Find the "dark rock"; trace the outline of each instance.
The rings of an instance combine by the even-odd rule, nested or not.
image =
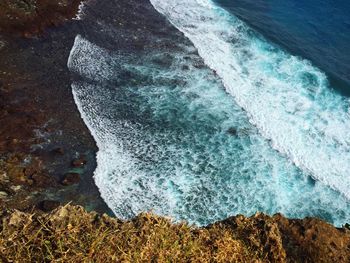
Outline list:
[[[193,66],[198,69],[205,69],[207,66],[203,63],[197,62],[199,63],[194,63]]]
[[[64,149],[60,147],[56,148],[53,150],[53,153],[60,155],[64,155]]]
[[[63,23],[69,19],[74,17],[78,9],[81,0],[58,1],[46,0],[34,1],[12,0],[10,1],[0,1],[0,32],[15,34],[21,33],[23,37],[29,38],[43,31],[46,27]]]
[[[227,132],[229,134],[233,136],[236,136],[237,134],[237,129],[233,127],[232,127],[228,129]]]
[[[54,185],[54,179],[49,176],[44,174],[38,173],[36,173],[31,176],[32,184],[30,184],[30,182],[31,181],[27,180],[30,185],[35,185],[37,187],[39,187],[44,188],[49,187]]]
[[[65,175],[61,183],[66,186],[75,184],[79,183],[80,179],[80,174],[76,173],[69,173]]]
[[[51,211],[57,208],[60,204],[60,202],[52,200],[42,200],[44,201],[40,202],[38,206],[42,211],[47,212]]]
[[[183,65],[182,68],[182,70],[189,70],[189,66],[187,65]]]
[[[45,127],[44,130],[45,132],[52,133],[54,130],[53,129],[49,127]]]
[[[75,167],[80,167],[84,166],[87,162],[85,158],[85,156],[84,158],[83,156],[79,158],[72,161],[72,166]]]

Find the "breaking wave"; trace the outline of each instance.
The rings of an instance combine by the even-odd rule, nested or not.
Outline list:
[[[311,173],[314,178],[330,186],[350,198],[350,132],[349,99],[338,94],[330,87],[326,75],[306,60],[289,54],[268,42],[261,36],[252,30],[241,21],[209,0],[176,0],[172,1],[158,0],[151,0],[156,9],[163,14],[192,41],[206,64],[216,71],[223,81],[228,93],[232,95],[240,106],[246,110],[252,122],[266,138],[271,139],[273,147],[286,155],[298,166]]]
[[[259,211],[271,214],[281,212],[290,217],[319,216],[339,226],[350,220],[349,180],[346,174],[349,167],[349,146],[347,100],[331,91],[326,76],[308,62],[288,54],[267,42],[237,19],[208,1],[185,0],[165,1],[152,0],[153,5],[191,40],[196,48],[182,35],[156,13],[145,16],[144,31],[132,32],[134,39],[143,39],[143,49],[130,52],[130,45],[124,45],[120,38],[122,34],[129,36],[121,28],[99,20],[96,32],[117,40],[118,46],[115,50],[104,47],[91,37],[77,36],[67,65],[75,76],[72,86],[74,97],[82,116],[98,144],[97,165],[95,180],[105,201],[118,217],[129,218],[143,211],[149,210],[200,225],[207,224],[239,213],[249,215]],[[158,32],[160,21],[165,32]],[[154,22],[148,22],[152,17],[156,17]],[[121,2],[115,1],[115,9]],[[141,15],[135,12],[135,16],[140,19]]]

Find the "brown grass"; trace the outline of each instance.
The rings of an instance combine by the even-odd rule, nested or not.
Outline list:
[[[17,211],[2,216],[0,240],[0,259],[4,262],[259,262],[257,253],[252,252],[241,240],[237,239],[230,229],[217,225],[207,228],[197,228],[184,224],[174,224],[168,219],[144,213],[130,221],[123,221],[87,212],[80,207],[66,206],[50,214],[39,215],[35,214],[27,214]]]

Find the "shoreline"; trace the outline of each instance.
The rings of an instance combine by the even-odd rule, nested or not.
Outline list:
[[[0,49],[0,88],[1,98],[0,111],[1,121],[0,136],[1,140],[0,151],[0,173],[0,206],[28,211],[36,207],[43,208],[47,210],[69,202],[82,205],[89,210],[95,210],[102,213],[112,213],[101,198],[93,179],[93,173],[96,167],[95,157],[97,149],[95,142],[82,120],[75,104],[71,90],[71,75],[66,65],[70,50],[73,45],[77,30],[79,26],[79,20],[66,20],[76,14],[76,8],[75,11],[70,10],[68,17],[59,22],[60,26],[46,28],[40,35],[24,38],[20,37],[15,31],[12,35],[2,35],[0,40],[4,43]],[[73,174],[68,181],[64,181],[68,174]],[[71,164],[75,161],[81,160],[82,164]]]
[[[94,258],[100,262],[111,259],[108,253],[118,251],[113,245],[115,232],[121,236],[120,241],[124,243],[124,227],[133,227],[131,238],[145,234],[144,241],[158,233],[164,234],[155,238],[153,258],[158,259],[162,252],[164,242],[172,248],[175,241],[179,240],[185,244],[178,250],[184,253],[184,246],[191,243],[181,240],[187,236],[196,241],[204,232],[203,247],[215,260],[215,254],[221,246],[225,254],[230,248],[230,242],[246,247],[253,257],[261,256],[261,261],[282,262],[290,260],[309,260],[319,262],[335,259],[346,263],[350,257],[350,231],[348,226],[337,228],[318,218],[288,219],[279,214],[270,217],[259,213],[249,218],[241,215],[235,216],[202,228],[189,226],[186,235],[175,236],[172,231],[187,229],[185,224],[175,224],[162,217],[146,214],[142,214],[130,220],[125,221],[99,214],[106,213],[112,215],[111,211],[102,199],[93,178],[96,165],[97,146],[82,118],[73,97],[71,86],[72,75],[67,66],[67,61],[76,36],[80,29],[81,23],[76,20],[67,21],[66,17],[60,26],[48,28],[38,36],[26,35],[25,39],[15,35],[0,36],[0,54],[1,58],[0,63],[0,209],[0,247],[21,247],[23,239],[34,236],[43,221],[50,231],[44,233],[45,242],[39,244],[32,238],[27,251],[39,248],[49,240],[50,245],[56,246],[55,233],[63,229],[68,236],[72,235],[74,241],[78,238],[85,248],[71,258],[76,259],[82,256]],[[105,233],[110,234],[106,240],[112,242],[111,249],[104,252],[104,246],[98,247],[95,252],[91,251],[101,233],[96,233],[97,226],[102,226]],[[0,249],[0,259],[14,258],[23,259],[33,255],[9,253]],[[125,250],[131,249],[142,250],[148,243],[126,244]],[[53,254],[43,249],[46,253],[36,255],[32,258],[48,260]],[[97,212],[86,213],[81,207],[68,205],[61,207],[68,203],[80,205],[89,211]],[[55,260],[66,256],[54,250]],[[203,259],[194,253],[186,256],[190,259]],[[67,251],[75,248],[76,242],[67,245]],[[166,225],[165,229],[159,229],[159,222]],[[149,227],[147,233],[142,232],[145,226]],[[210,236],[205,231],[213,231]],[[238,254],[247,250],[239,250]],[[87,236],[91,239],[88,243]]]

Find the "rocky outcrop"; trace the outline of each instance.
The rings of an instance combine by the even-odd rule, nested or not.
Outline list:
[[[95,213],[88,213],[82,207],[67,205],[45,214],[38,212],[33,214],[20,212],[16,210],[3,211],[0,217],[0,258],[5,262],[25,262],[29,261],[40,262],[52,261],[73,262],[224,262],[350,262],[350,231],[345,228],[338,229],[321,220],[313,218],[307,218],[302,220],[288,219],[281,215],[269,216],[259,213],[251,217],[246,217],[239,215],[205,227],[199,228],[190,226],[185,223],[175,224],[170,219],[144,213],[128,221],[124,221]]]
[[[288,219],[280,215],[276,215],[274,219],[280,229],[285,249],[287,253],[287,257],[296,262],[350,262],[350,230],[347,228],[336,228],[329,224],[317,218],[306,218],[302,220],[298,219]]]
[[[231,228],[250,248],[266,256],[270,262],[350,262],[350,231],[346,228],[336,228],[330,224],[322,220],[316,218],[294,219],[289,219],[278,213],[272,217],[259,213],[249,218],[240,215],[225,220],[218,224]]]

